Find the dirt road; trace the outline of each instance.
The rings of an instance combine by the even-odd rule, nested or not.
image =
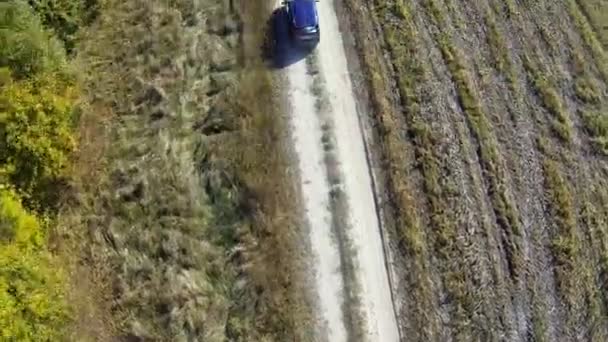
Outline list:
[[[317,302],[318,332],[319,340],[336,341],[368,340],[373,341],[397,341],[399,337],[386,267],[372,184],[359,117],[356,104],[337,18],[332,1],[320,1],[318,5],[322,34],[321,42],[313,52],[305,53],[289,44],[284,20],[275,23],[280,54],[291,113],[291,133],[300,174],[300,184],[314,261],[315,297]]]

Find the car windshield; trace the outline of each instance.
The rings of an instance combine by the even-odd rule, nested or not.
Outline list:
[[[315,0],[295,0],[291,3],[290,7],[292,14],[293,25],[297,28],[301,28],[305,27],[316,26],[318,18],[317,19],[316,5]]]

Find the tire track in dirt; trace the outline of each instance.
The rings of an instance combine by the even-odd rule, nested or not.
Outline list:
[[[519,7],[512,2],[514,13],[504,7],[504,1],[490,0],[490,6],[496,9],[498,26],[503,28],[502,32],[509,45],[513,58],[518,91],[507,104],[507,108],[513,115],[515,135],[511,145],[517,147],[515,155],[519,156],[514,172],[514,178],[519,181],[519,186],[516,185],[516,197],[519,204],[523,225],[529,239],[529,247],[528,258],[529,262],[528,287],[530,294],[530,308],[527,316],[528,334],[554,341],[559,334],[559,315],[555,282],[551,269],[545,266],[551,263],[551,257],[545,246],[549,245],[549,236],[546,228],[551,220],[546,217],[548,210],[546,204],[548,200],[545,195],[543,166],[541,160],[543,155],[538,151],[536,140],[550,128],[543,124],[543,114],[537,103],[535,91],[529,84],[527,72],[522,65],[522,58],[531,52],[535,54],[547,48],[540,45],[540,40],[534,38],[535,32],[532,24],[528,22],[528,17],[523,15]]]
[[[428,216],[424,221],[433,248],[443,249],[451,255],[447,259],[437,258],[442,252],[434,251],[433,264],[440,269],[444,283],[443,288],[444,293],[440,296],[443,325],[444,329],[454,329],[456,335],[465,338],[471,334],[471,329],[483,332],[483,318],[475,313],[475,308],[480,301],[476,294],[462,294],[463,286],[487,292],[491,280],[487,270],[488,261],[481,251],[486,250],[483,240],[484,229],[490,224],[486,215],[478,215],[471,209],[480,207],[483,196],[470,189],[480,189],[482,172],[474,167],[480,163],[470,162],[476,158],[467,131],[467,126],[451,88],[451,77],[444,63],[441,53],[434,42],[437,31],[424,15],[425,10],[414,3],[411,10],[405,8],[404,4],[397,1],[392,5],[395,12],[415,13],[413,17],[416,23],[416,36],[409,39],[408,44],[416,44],[415,50],[421,50],[420,55],[431,59],[430,67],[433,73],[421,72],[425,76],[411,94],[402,97],[416,97],[416,105],[406,109],[404,115],[409,117],[407,129],[416,131],[416,121],[427,126],[432,137],[427,142],[421,141],[413,142],[422,154],[418,158],[424,159],[426,154],[432,154],[428,164],[420,166],[424,173],[426,193],[430,193]],[[405,310],[402,320],[415,319],[416,313]],[[440,335],[444,340],[452,334],[448,331],[442,331]],[[393,62],[404,57],[392,54]],[[436,168],[441,173],[434,176],[432,168]],[[400,19],[387,17],[381,19],[390,21]],[[436,230],[442,230],[450,236],[444,236]],[[417,197],[417,202],[424,203],[423,197]],[[469,319],[472,315],[475,322],[472,326]],[[442,156],[436,163],[433,159]],[[411,336],[418,336],[413,330]],[[424,146],[430,142],[433,146]],[[435,180],[439,180],[439,184],[434,184]],[[418,45],[419,36],[422,44]],[[436,283],[443,283],[437,278]],[[447,242],[448,246],[440,246]],[[454,295],[459,297],[454,301]],[[458,140],[460,144],[453,143]]]
[[[530,13],[524,19],[528,24],[520,24],[520,29],[528,27],[521,36],[528,45],[540,40],[532,38],[536,36],[547,46],[548,58],[540,59],[543,55],[542,48],[528,49],[534,58],[538,58],[543,71],[555,86],[563,101],[564,109],[573,124],[571,144],[560,147],[560,142],[554,139],[553,150],[550,155],[543,151],[545,159],[558,159],[561,171],[567,176],[567,183],[579,185],[572,188],[574,201],[573,208],[578,214],[578,228],[575,232],[574,240],[581,245],[580,253],[575,253],[575,265],[571,278],[589,279],[583,281],[584,286],[574,285],[574,294],[568,294],[568,303],[556,303],[551,306],[558,305],[562,315],[567,315],[569,324],[550,324],[549,331],[562,336],[606,336],[605,325],[594,323],[601,319],[595,318],[601,315],[597,300],[599,288],[588,270],[593,269],[594,257],[588,254],[589,248],[582,247],[585,243],[584,239],[585,231],[582,214],[591,208],[586,199],[589,198],[588,191],[593,183],[591,175],[595,156],[590,152],[589,142],[583,140],[584,134],[583,124],[579,116],[580,110],[579,103],[573,91],[577,77],[575,65],[577,58],[585,58],[583,42],[578,36],[577,29],[569,16],[565,3],[541,1],[536,3],[525,2],[525,12]],[[548,234],[545,245],[550,247],[550,240],[556,237],[556,233],[547,228]],[[595,73],[595,65],[591,62],[586,68]],[[538,95],[533,91],[529,91],[529,96],[532,100]],[[539,129],[547,131],[547,126],[543,127],[538,121]],[[545,14],[542,16],[533,16],[534,11]],[[585,317],[583,313],[590,313],[593,317]],[[537,107],[528,111],[538,111]],[[547,222],[555,222],[552,217]],[[551,269],[552,268],[545,267],[545,272]],[[551,136],[545,132],[544,137]],[[547,114],[539,113],[547,118]],[[574,308],[567,307],[574,304]],[[551,227],[546,224],[542,227]]]
[[[492,261],[494,280],[493,294],[502,305],[492,307],[504,326],[504,333],[511,339],[520,339],[526,335],[529,299],[529,292],[526,286],[530,273],[528,269],[530,258],[529,252],[530,246],[529,240],[530,234],[522,220],[520,204],[516,197],[517,168],[513,167],[520,158],[523,150],[521,140],[531,142],[529,129],[514,129],[510,120],[520,116],[509,110],[509,103],[518,104],[512,93],[517,91],[518,85],[508,83],[513,80],[513,67],[507,47],[507,43],[500,35],[494,12],[485,1],[466,2],[458,0],[449,2],[452,17],[463,23],[456,31],[455,44],[464,50],[463,56],[472,71],[471,75],[478,88],[477,94],[483,110],[486,114],[496,140],[496,150],[498,154],[498,171],[496,175],[488,175],[491,184],[497,181],[501,188],[489,191],[500,191],[505,207],[505,212],[497,211],[491,229],[497,232],[495,236],[487,236],[490,257]],[[499,208],[501,203],[492,198],[493,208]],[[509,221],[511,214],[515,222]],[[485,45],[489,48],[478,48]],[[499,259],[495,255],[501,255]]]
[[[330,204],[329,191],[329,184],[323,158],[321,124],[315,116],[315,97],[308,92],[312,84],[306,75],[306,66],[302,64],[296,64],[289,69],[288,84],[290,93],[292,136],[295,152],[298,156],[302,196],[309,227],[310,242],[316,255],[315,262],[316,267],[317,309],[321,312],[318,325],[320,330],[319,334],[329,336],[338,341],[346,340],[346,328],[342,319],[342,303],[341,296],[343,288],[343,280],[339,271],[341,267],[340,256],[332,241],[332,215],[329,210]]]
[[[406,127],[412,115],[404,115],[414,104],[403,99],[410,99],[410,94],[404,94],[398,85],[408,82],[400,77],[399,66],[392,63],[391,59],[400,54],[406,55],[417,50],[418,43],[410,39],[410,52],[395,51],[391,48],[387,38],[379,32],[381,23],[391,22],[395,19],[384,11],[376,12],[377,3],[360,4],[355,0],[349,0],[342,9],[347,11],[342,15],[348,15],[350,25],[348,29],[356,32],[355,54],[361,58],[363,75],[370,89],[363,95],[369,97],[372,110],[377,113],[368,119],[374,127],[379,129],[372,133],[372,139],[377,145],[376,153],[372,156],[376,166],[375,174],[380,197],[383,201],[380,206],[386,241],[386,248],[391,259],[392,286],[401,337],[406,335],[408,340],[436,340],[439,334],[440,319],[437,286],[440,282],[430,263],[426,229],[428,225],[423,217],[428,208],[415,200],[426,197],[423,191],[424,173],[417,165],[420,154],[414,142],[408,140],[406,136],[396,133],[391,127]],[[414,56],[410,56],[412,61],[412,65],[416,64]],[[396,160],[400,160],[399,166],[392,163]]]
[[[319,15],[323,37],[314,55],[298,61],[287,67],[286,75],[292,114],[292,132],[301,175],[301,184],[309,227],[312,249],[315,256],[315,278],[319,319],[319,340],[330,341],[395,341],[399,339],[388,278],[370,172],[361,128],[336,15],[332,3],[327,1],[318,3]]]
[[[416,150],[415,161],[394,157],[393,146],[389,146],[390,167],[409,170],[396,175],[405,178],[418,196],[413,206],[419,206],[425,233],[415,237],[426,239],[419,246],[437,248],[436,242],[444,237],[437,233],[454,222],[448,237],[452,249],[447,259],[441,259],[441,247],[430,252],[432,267],[424,269],[438,283],[441,327],[432,326],[433,310],[415,310],[428,301],[407,297],[412,303],[400,303],[400,324],[412,340],[433,340],[433,336],[441,336],[442,340],[459,339],[549,341],[563,339],[605,340],[600,316],[605,318],[605,298],[598,290],[602,280],[589,271],[602,262],[601,252],[589,253],[593,249],[606,250],[606,235],[601,227],[604,214],[601,185],[598,168],[605,168],[586,146],[584,127],[578,116],[582,107],[575,97],[576,81],[571,69],[572,51],[580,50],[591,38],[578,39],[575,31],[581,24],[569,17],[567,4],[557,1],[440,0],[410,1],[375,1],[369,7],[380,14],[375,33],[382,36],[385,62],[396,69],[395,82],[382,80],[380,88],[375,73],[384,69],[368,62],[370,83],[378,94],[391,94],[382,87],[399,88],[402,107],[397,109],[405,120],[378,113],[389,143]],[[404,255],[420,260],[422,254],[406,255],[412,248],[406,235],[396,237],[403,245],[396,248]],[[581,60],[589,62],[588,56],[599,53],[588,46]],[[416,286],[406,281],[414,276],[402,276],[404,287],[415,291]],[[410,203],[397,203],[397,213],[402,216]],[[559,246],[560,240],[573,245],[574,251]],[[453,305],[459,301],[474,302],[474,306]],[[459,297],[453,296],[464,288],[471,293]],[[410,262],[403,261],[403,269],[412,269]],[[596,77],[598,65],[588,66]],[[564,267],[563,261],[583,267]],[[465,276],[455,279],[449,276],[454,272]],[[595,198],[597,205],[590,204],[588,198]],[[412,72],[424,75],[411,77]],[[600,94],[606,95],[603,85]],[[438,273],[445,275],[438,281]]]
[[[475,310],[472,317],[477,317],[476,334],[487,333],[486,338],[502,334],[504,330],[512,330],[513,320],[510,299],[507,291],[509,287],[501,281],[509,272],[504,260],[508,260],[505,254],[504,238],[497,234],[494,226],[498,219],[492,209],[494,200],[485,189],[491,189],[497,181],[502,183],[502,179],[492,179],[493,175],[483,169],[484,155],[477,155],[481,144],[487,143],[478,140],[470,130],[470,123],[457,102],[455,113],[461,113],[451,119],[452,122],[463,122],[458,128],[457,140],[464,150],[460,153],[455,154],[454,159],[460,156],[468,169],[466,173],[470,179],[468,186],[478,204],[461,207],[461,212],[469,212],[470,217],[478,217],[478,228],[470,227],[461,235],[468,237],[462,241],[475,248],[465,249],[462,258],[471,263],[469,269],[475,270],[470,276],[474,282],[472,286],[479,297],[476,301],[480,303],[480,308]],[[441,30],[429,17],[428,24],[420,23],[416,26],[424,32],[426,27],[430,27],[427,40],[429,45],[440,51],[439,44],[446,44],[439,39],[442,35],[451,36],[457,43],[461,32],[473,28],[469,23],[473,20],[458,13],[458,7],[453,3],[440,2],[452,15],[444,15]],[[464,35],[469,41],[456,46],[481,46],[475,34]],[[433,14],[426,4],[414,9],[418,17],[423,17],[422,13]],[[452,70],[447,70],[447,84],[452,84],[454,75]],[[435,63],[435,68],[447,64],[442,55]],[[466,51],[465,56],[475,56],[480,52],[476,51]],[[480,69],[478,64],[465,62],[474,70]],[[440,96],[456,100],[456,96],[449,93]],[[491,330],[481,320],[493,322]],[[462,204],[455,202],[449,206],[457,208]],[[470,224],[470,219],[463,222],[458,226],[465,227],[464,222]],[[496,301],[502,310],[497,312]],[[478,81],[473,78],[472,86]],[[475,250],[474,254],[469,250]]]

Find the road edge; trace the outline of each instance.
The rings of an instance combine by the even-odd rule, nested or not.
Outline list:
[[[343,44],[348,64],[347,66],[353,87],[353,91],[356,97],[357,116],[365,150],[365,156],[371,181],[373,197],[382,245],[385,265],[387,273],[394,316],[397,322],[397,331],[400,341],[404,340],[398,307],[398,303],[402,301],[399,297],[398,290],[398,275],[395,267],[393,251],[391,247],[388,231],[395,223],[391,209],[386,207],[391,204],[386,191],[386,178],[382,168],[383,152],[371,154],[371,151],[381,151],[378,135],[373,125],[374,119],[372,113],[376,110],[371,102],[369,86],[368,71],[362,65],[361,56],[363,52],[358,40],[362,39],[358,29],[350,17],[352,10],[341,0],[333,0],[341,32],[351,32],[351,35],[342,35]]]

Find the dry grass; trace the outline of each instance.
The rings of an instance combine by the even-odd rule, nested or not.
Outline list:
[[[566,144],[570,144],[572,140],[573,130],[573,125],[569,115],[564,106],[562,98],[554,86],[546,70],[541,70],[536,58],[526,55],[523,62],[525,70],[527,71],[532,84],[540,99],[543,105],[555,118],[551,121],[551,126],[556,135]]]
[[[583,9],[589,10],[593,5],[590,0],[568,0],[567,3],[568,7],[568,11],[574,22],[583,40],[592,53],[595,62],[605,82],[608,81],[608,57],[605,52],[601,42],[598,38],[598,32],[600,33],[600,38],[606,40],[605,27],[602,31],[595,32],[581,9],[581,5],[584,1]],[[599,10],[597,16],[592,17],[593,23],[597,25],[600,23],[596,21],[596,19],[602,19],[606,17],[606,13]],[[607,7],[601,6],[600,10],[606,10]],[[599,29],[596,25],[596,29]]]
[[[429,70],[416,51],[418,39],[411,16],[411,10],[404,1],[396,1],[392,9],[388,6],[375,8],[380,18],[385,18],[383,28],[386,34],[386,40],[392,55],[392,60],[397,76],[398,87],[405,111],[404,115],[415,150],[415,154],[424,178],[424,188],[429,199],[428,208],[432,227],[428,233],[431,246],[420,252],[419,257],[428,258],[429,253],[436,253],[440,261],[440,268],[445,289],[454,302],[454,329],[460,338],[466,339],[471,337],[470,324],[473,307],[473,298],[466,292],[467,282],[465,272],[461,265],[455,265],[450,262],[458,256],[455,241],[457,236],[454,218],[449,216],[444,198],[445,190],[440,182],[441,172],[437,152],[436,138],[427,124],[419,120],[419,104],[416,92],[422,77]],[[438,331],[436,311],[429,311],[427,320],[415,323],[425,333],[419,337],[425,339],[437,338]],[[432,301],[427,296],[418,304],[423,306],[425,301]],[[400,165],[398,160],[391,160],[394,166]],[[398,18],[398,24],[387,24]],[[425,295],[429,296],[433,294],[427,291]],[[427,244],[416,243],[422,247]],[[411,239],[417,242],[421,239]]]
[[[373,9],[384,32],[387,45],[392,57],[392,63],[395,69],[398,88],[404,108],[404,119],[396,118],[382,120],[381,129],[392,141],[387,154],[391,169],[398,169],[408,162],[402,157],[395,157],[397,151],[403,150],[405,146],[399,135],[396,125],[404,120],[408,126],[411,139],[424,181],[425,192],[428,197],[428,210],[432,229],[429,238],[435,243],[430,250],[424,233],[418,225],[411,226],[405,225],[405,240],[415,259],[424,265],[431,254],[438,256],[444,287],[454,304],[452,315],[452,328],[455,335],[465,340],[474,335],[472,321],[478,315],[479,295],[470,291],[472,280],[460,264],[453,262],[461,256],[457,246],[456,220],[451,215],[445,199],[451,192],[441,180],[441,173],[435,135],[429,125],[418,119],[418,102],[416,91],[421,78],[429,69],[417,51],[418,38],[411,15],[410,5],[402,0],[391,3],[375,3]],[[455,81],[460,100],[482,145],[483,155],[495,177],[492,195],[496,201],[502,224],[515,235],[520,228],[515,208],[504,189],[498,182],[505,182],[504,178],[500,179],[496,149],[489,130],[489,125],[472,90],[468,76],[447,36],[437,37]],[[425,303],[431,302],[433,293],[426,291],[417,296],[414,305],[424,306],[427,313],[418,320],[412,324],[418,330],[411,332],[421,340],[438,338],[441,329],[437,325],[437,312]],[[377,73],[382,70],[368,54],[374,49],[368,45],[364,47],[364,59],[370,71],[370,83],[375,97],[382,98],[387,84]],[[402,210],[398,214],[399,222],[411,222],[410,215],[403,210],[416,201],[410,198],[395,205]],[[394,185],[406,182],[410,175],[403,173],[392,173],[390,188],[404,189]],[[439,9],[431,4],[428,10],[440,23],[442,14]],[[395,112],[376,105],[377,114],[384,117]],[[515,265],[522,264],[516,246],[512,254]],[[494,36],[497,41],[501,38]]]
[[[512,271],[515,278],[521,270],[523,260],[521,254],[520,240],[522,232],[516,207],[512,200],[507,192],[505,167],[500,159],[498,145],[492,131],[492,125],[488,120],[473,86],[471,75],[464,64],[461,53],[452,42],[448,33],[438,33],[436,40],[454,82],[461,107],[467,116],[470,127],[480,146],[480,158],[489,174],[490,187],[488,191],[493,201],[499,225],[507,231],[509,239],[512,243],[509,247],[509,259],[512,264]],[[441,11],[435,1],[428,1],[426,6],[434,19],[436,25],[440,25],[445,20]]]
[[[389,163],[386,173],[387,184],[395,214],[395,224],[387,227],[396,229],[388,232],[390,237],[398,241],[399,249],[408,264],[406,272],[399,281],[404,287],[402,288],[407,299],[410,312],[406,313],[401,311],[399,315],[407,314],[412,320],[404,324],[408,336],[417,336],[421,339],[428,340],[436,339],[439,330],[436,304],[433,300],[434,286],[430,277],[429,249],[426,234],[420,214],[421,209],[413,195],[410,180],[410,171],[406,166],[410,157],[404,147],[404,141],[397,126],[403,121],[403,115],[410,116],[416,109],[415,97],[410,93],[401,95],[407,105],[403,112],[390,102],[386,95],[389,87],[388,69],[381,61],[381,55],[377,45],[365,39],[359,39],[364,69],[369,86],[372,105],[377,114],[374,119],[377,124],[383,155]],[[356,1],[347,1],[348,6],[359,38],[364,37],[372,28],[372,22],[365,19],[369,15],[374,16],[374,20],[384,20],[385,11],[404,17],[408,17],[403,1],[398,1],[395,8],[377,2],[372,6],[376,9],[371,13],[364,15]],[[401,65],[411,71],[410,78],[399,78],[398,83],[407,87],[420,74],[420,70],[416,70],[416,62],[412,57],[411,50],[407,51],[401,45],[402,61],[411,61]],[[399,32],[406,32],[410,27],[395,27],[393,32],[388,35],[388,40],[392,34],[396,39]]]
[[[256,319],[263,323],[257,327],[268,338],[278,341],[290,340],[311,341],[313,324],[307,295],[308,294],[307,281],[302,273],[304,252],[299,243],[304,237],[303,232],[299,230],[296,218],[297,193],[293,189],[293,175],[284,171],[290,168],[290,160],[286,158],[287,151],[277,142],[286,139],[284,127],[288,126],[279,113],[280,104],[271,96],[277,92],[273,87],[274,81],[271,74],[259,63],[241,79],[239,97],[244,107],[242,120],[244,139],[237,145],[220,151],[233,157],[238,171],[258,205],[250,226],[250,232],[255,238],[248,247],[254,258],[258,258],[248,271],[253,282],[254,288],[265,289],[259,302],[265,306]],[[241,300],[250,301],[257,297],[256,293],[249,293]],[[240,338],[247,341],[250,332],[244,330]],[[237,314],[239,316],[249,316],[246,311]]]
[[[604,48],[608,48],[608,26],[605,24],[608,23],[608,3],[602,0],[576,0],[576,2],[584,14],[588,19],[597,35]]]
[[[513,161],[525,157],[513,155],[514,149],[503,144],[515,144],[499,117],[504,114],[487,112],[503,109],[485,89],[479,89],[477,84],[484,67],[474,63],[476,58],[465,54],[470,52],[458,35],[469,30],[458,1],[438,0],[411,2],[396,0],[368,5],[384,39],[377,44],[361,39],[359,43],[379,123],[378,129],[386,143],[383,153],[391,173],[388,188],[397,194],[395,204],[399,222],[405,229],[401,236],[411,260],[426,266],[412,269],[438,273],[445,289],[447,297],[454,305],[454,310],[442,314],[449,316],[449,334],[463,340],[498,336],[500,329],[507,329],[506,315],[485,304],[492,295],[503,295],[499,291],[508,291],[507,298],[526,297],[527,331],[521,333],[536,341],[547,341],[562,333],[556,326],[555,314],[549,312],[550,296],[542,286],[546,272],[539,272],[537,263],[524,256],[524,245],[530,258],[548,246],[535,217],[520,218],[517,185],[529,170],[514,171]],[[594,264],[577,253],[586,244],[579,240],[578,207],[581,202],[575,201],[565,176],[559,170],[573,160],[572,142],[578,137],[577,119],[570,110],[574,93],[578,101],[574,104],[597,109],[603,100],[603,86],[589,73],[575,77],[570,89],[564,89],[564,70],[558,68],[560,49],[564,46],[548,28],[546,18],[529,6],[511,0],[477,7],[476,14],[484,19],[486,29],[482,35],[490,50],[492,66],[501,74],[517,104],[508,110],[520,110],[515,122],[525,135],[537,136],[561,158],[555,161],[540,147],[539,171],[547,175],[546,194],[539,193],[537,198],[546,199],[555,214],[545,219],[560,227],[550,241],[550,250],[560,264],[571,259],[569,267],[560,266],[555,275],[560,285],[558,304],[573,314],[564,325],[568,333],[584,331],[597,340],[601,330],[584,327],[582,316],[587,313],[593,322],[600,322],[605,309],[601,304],[602,296],[594,282]],[[506,273],[500,269],[502,265],[491,265],[496,288],[490,290],[475,285],[476,277],[460,267],[470,261],[463,246],[479,250],[484,248],[459,235],[458,215],[452,212],[454,204],[448,199],[455,194],[443,179],[445,156],[440,146],[442,137],[434,129],[438,126],[422,118],[420,107],[427,111],[431,105],[418,97],[426,95],[423,87],[429,74],[443,72],[440,67],[430,64],[431,56],[424,56],[426,39],[419,30],[425,30],[441,53],[451,79],[481,163],[483,192],[488,195],[496,222],[483,224],[486,239],[500,239],[497,243],[503,256],[490,256],[491,263],[500,261],[506,265]],[[428,306],[425,315],[410,318],[406,313],[402,318],[407,327],[418,327],[409,335],[414,340],[431,340],[444,337],[445,330],[433,323],[437,308]],[[442,290],[435,285],[434,292],[420,292],[409,305],[415,313]],[[390,95],[392,78],[400,99],[401,111],[386,100]],[[525,39],[545,38],[543,45],[550,47],[545,56]],[[523,76],[529,76],[532,91],[517,82],[523,63]],[[594,119],[584,121],[602,131],[601,116],[594,113]],[[414,151],[416,170],[407,172],[412,162],[412,156],[404,151]],[[582,278],[591,285],[579,286],[569,280]],[[397,195],[404,189],[413,192],[416,198]],[[524,45],[517,49],[509,51],[508,46],[515,43]],[[383,57],[388,57],[391,69],[382,64]],[[351,0],[350,8],[357,8],[359,2]],[[583,39],[589,47],[594,41],[588,37]],[[410,276],[424,281],[426,274]],[[515,29],[521,32],[501,32],[501,29]],[[550,115],[540,116],[542,106]],[[511,28],[504,20],[517,21]],[[596,48],[590,47],[591,53],[599,56]],[[519,126],[524,122],[532,123],[532,127]],[[521,206],[529,209],[530,205],[522,201]],[[481,316],[485,327],[477,324]],[[486,242],[485,248],[492,248],[491,242]],[[548,139],[551,132],[557,140]],[[360,27],[371,26],[357,22]],[[482,209],[474,209],[480,216]]]
[[[504,74],[508,81],[509,88],[512,92],[516,92],[518,79],[517,79],[514,68],[513,63],[509,54],[509,50],[506,44],[505,40],[498,27],[496,22],[494,10],[488,6],[484,19],[489,30],[488,41],[492,54],[495,60],[495,66],[499,72]]]
[[[599,291],[594,278],[593,258],[589,256],[584,256],[583,243],[579,236],[579,229],[574,201],[570,184],[565,178],[556,161],[546,158],[544,166],[548,195],[551,200],[553,213],[556,219],[557,230],[551,239],[551,249],[556,262],[555,272],[558,288],[568,311],[565,323],[566,332],[573,337],[578,327],[581,312],[588,312],[589,336],[590,340],[599,341],[606,337],[601,327],[602,313],[602,306]]]
[[[58,216],[58,253],[68,266],[70,271],[70,283],[69,300],[75,312],[73,324],[70,328],[71,340],[77,339],[81,341],[111,341],[120,329],[121,322],[125,318],[120,311],[111,312],[112,295],[111,282],[107,281],[112,277],[112,272],[107,263],[107,259],[103,255],[93,254],[89,246],[90,241],[83,227],[81,206],[92,205],[87,201],[74,203],[69,197],[64,199],[64,205]],[[106,128],[112,116],[111,110],[104,106],[92,106],[83,102],[78,130],[79,146],[69,173],[72,178],[74,190],[79,194],[100,192],[98,180],[103,175],[104,165],[104,156],[107,151],[108,141]]]
[[[77,306],[82,315],[73,328],[78,339],[107,340],[137,337],[151,339],[199,338],[207,341],[294,340],[304,341],[312,339],[308,305],[304,300],[306,281],[301,277],[299,260],[293,251],[298,249],[299,236],[294,219],[293,182],[285,170],[289,163],[276,140],[283,138],[284,122],[277,120],[278,104],[274,101],[275,81],[260,59],[259,47],[265,32],[265,19],[270,12],[263,1],[248,2],[233,11],[222,1],[209,0],[205,7],[195,1],[181,0],[176,2],[106,1],[102,3],[100,19],[83,38],[79,51],[87,105],[80,130],[82,148],[75,169],[76,192],[64,214],[65,230],[71,232],[65,246],[78,246],[83,266],[74,268]],[[239,41],[233,24],[228,34],[207,33],[197,15],[214,17],[220,27],[239,21],[238,12],[242,10],[249,15],[241,17],[252,31],[239,49],[230,48],[230,40]],[[227,69],[226,86],[206,82],[208,73]],[[235,69],[238,54],[246,63]],[[227,51],[206,45],[214,42]],[[83,293],[99,293],[88,299]],[[208,92],[203,87],[220,87]],[[209,107],[217,109],[211,117]]]
[[[248,62],[240,82],[238,95],[241,113],[242,140],[225,154],[232,155],[239,174],[252,192],[252,196],[258,204],[251,227],[256,244],[252,247],[261,259],[250,268],[256,288],[264,289],[263,303],[269,310],[260,313],[259,320],[265,323],[258,328],[275,341],[293,340],[312,341],[313,324],[308,294],[308,285],[303,273],[304,252],[301,242],[305,237],[297,219],[298,195],[294,188],[294,174],[285,171],[290,169],[291,161],[288,157],[287,142],[287,123],[283,113],[279,93],[278,82],[260,58],[260,47],[264,38],[266,19],[270,12],[270,4],[263,1],[254,1],[243,4],[244,21],[253,33],[244,44],[243,59]],[[241,337],[246,341],[250,338],[245,334]],[[252,298],[242,298],[247,301]]]
[[[583,112],[583,117],[586,126],[593,136],[592,140],[598,148],[603,154],[608,155],[608,112],[604,111],[597,110],[590,110],[592,111]]]

